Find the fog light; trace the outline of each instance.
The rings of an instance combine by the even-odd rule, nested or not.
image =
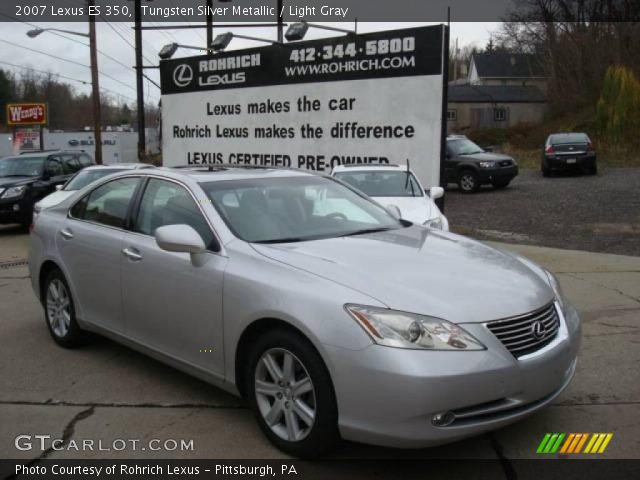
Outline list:
[[[13,207],[13,211],[17,212],[18,210],[19,212],[20,208],[19,204],[14,204]]]
[[[450,411],[446,411],[448,412],[444,412],[436,414],[432,417],[432,425],[439,427],[444,427],[450,425],[455,419],[455,415]]]

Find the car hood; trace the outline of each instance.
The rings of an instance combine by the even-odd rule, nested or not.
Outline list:
[[[440,216],[440,212],[436,205],[427,197],[373,197],[373,199],[385,207],[392,205],[397,206],[400,210],[402,218],[417,224],[422,224],[427,221]]]
[[[11,177],[0,177],[0,187],[4,188],[23,185],[31,183],[37,180],[33,177],[29,176],[13,176]]]
[[[401,229],[371,234],[286,244],[252,244],[256,251],[269,258],[312,273],[368,295],[394,309],[434,316],[458,323],[483,322],[527,313],[547,304],[553,299],[553,292],[546,280],[515,257],[468,238],[415,225]]]
[[[56,191],[47,196],[42,199],[37,203],[38,207],[42,209],[50,207],[56,205],[60,203],[64,200],[68,198],[77,191],[73,191],[59,190],[61,191]]]
[[[505,160],[510,159],[508,160],[513,160],[511,156],[503,154],[496,153],[490,152],[484,152],[480,153],[466,155],[461,155],[460,158],[475,160],[480,161],[496,161]]]

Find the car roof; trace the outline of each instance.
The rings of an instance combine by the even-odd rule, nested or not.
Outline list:
[[[350,171],[370,171],[374,170],[381,171],[407,171],[407,165],[387,164],[355,164],[353,165],[341,165],[334,167],[332,173],[336,173]],[[410,172],[412,170],[409,168]]]
[[[446,137],[447,140],[466,139],[468,138],[464,135],[456,134],[451,134]]]
[[[91,170],[112,169],[118,169],[125,170],[140,169],[153,168],[154,166],[149,164],[139,163],[117,163],[113,164],[92,165],[80,170],[83,171]]]
[[[237,165],[210,165],[212,166],[163,167],[152,169],[148,169],[150,174],[162,173],[168,177],[178,178],[183,177],[188,177],[196,182],[201,183],[216,181],[279,177],[297,177],[314,176],[319,175],[315,172],[292,168],[265,167]]]

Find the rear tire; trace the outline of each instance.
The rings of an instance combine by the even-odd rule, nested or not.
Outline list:
[[[49,273],[44,283],[42,291],[42,298],[47,326],[51,335],[56,343],[65,348],[73,348],[83,343],[84,337],[84,333],[79,327],[76,320],[74,303],[68,285],[64,276],[60,270],[55,269]]]
[[[598,172],[598,168],[596,164],[594,164],[594,165],[588,168],[587,174],[590,175],[597,175]]]
[[[459,175],[458,179],[458,183],[460,190],[464,193],[472,193],[477,191],[480,187],[478,177],[476,173],[472,170],[467,169],[462,171]]]
[[[278,448],[288,454],[303,458],[314,458],[322,455],[335,448],[340,438],[337,425],[338,414],[336,400],[330,375],[322,359],[310,342],[300,335],[288,329],[278,329],[262,334],[250,348],[246,370],[244,374],[245,390],[249,402],[260,427],[269,440]]]
[[[551,168],[550,168],[543,163],[541,165],[541,172],[544,178],[545,177],[550,177],[552,172],[551,173]]]

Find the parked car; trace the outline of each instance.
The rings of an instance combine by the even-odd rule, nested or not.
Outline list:
[[[507,187],[518,174],[518,164],[511,156],[486,151],[463,135],[448,135],[446,142],[446,157],[445,168],[448,183],[457,183],[461,191],[465,193],[477,192],[481,186],[489,184],[498,189]]]
[[[83,168],[94,164],[92,157],[84,152],[74,151],[58,151],[37,152],[8,157],[0,159],[0,224],[18,223],[27,226],[31,224],[34,204],[54,191],[57,185],[62,185],[74,174]]]
[[[407,166],[391,165],[373,165],[355,164],[337,166],[332,170],[331,175],[364,193],[386,207],[398,208],[399,212],[399,217],[418,224],[449,231],[449,222],[433,201],[444,195],[444,188],[436,186],[425,190],[413,172]]]
[[[338,438],[393,447],[421,447],[443,443],[499,428],[525,417],[549,404],[564,390],[574,375],[581,331],[579,315],[563,296],[555,276],[523,257],[507,253],[465,237],[399,220],[372,199],[332,178],[298,170],[219,166],[206,168],[136,170],[119,173],[93,183],[83,191],[39,213],[32,230],[29,266],[33,288],[44,309],[46,324],[55,342],[64,347],[78,346],[85,330],[101,333],[247,399],[263,432],[276,446],[291,455],[311,458],[334,447]]]
[[[546,141],[542,153],[541,164],[541,171],[544,177],[550,176],[554,170],[579,169],[591,175],[597,174],[597,166],[596,153],[592,143],[589,137],[586,133],[557,133],[549,135]]]
[[[133,170],[145,168],[152,168],[153,166],[149,164],[139,163],[120,163],[122,164],[104,165],[97,165],[88,167],[78,172],[63,185],[57,185],[55,191],[42,199],[34,205],[34,216],[37,216],[41,210],[57,204],[83,188],[93,182],[108,175],[126,170]]]

